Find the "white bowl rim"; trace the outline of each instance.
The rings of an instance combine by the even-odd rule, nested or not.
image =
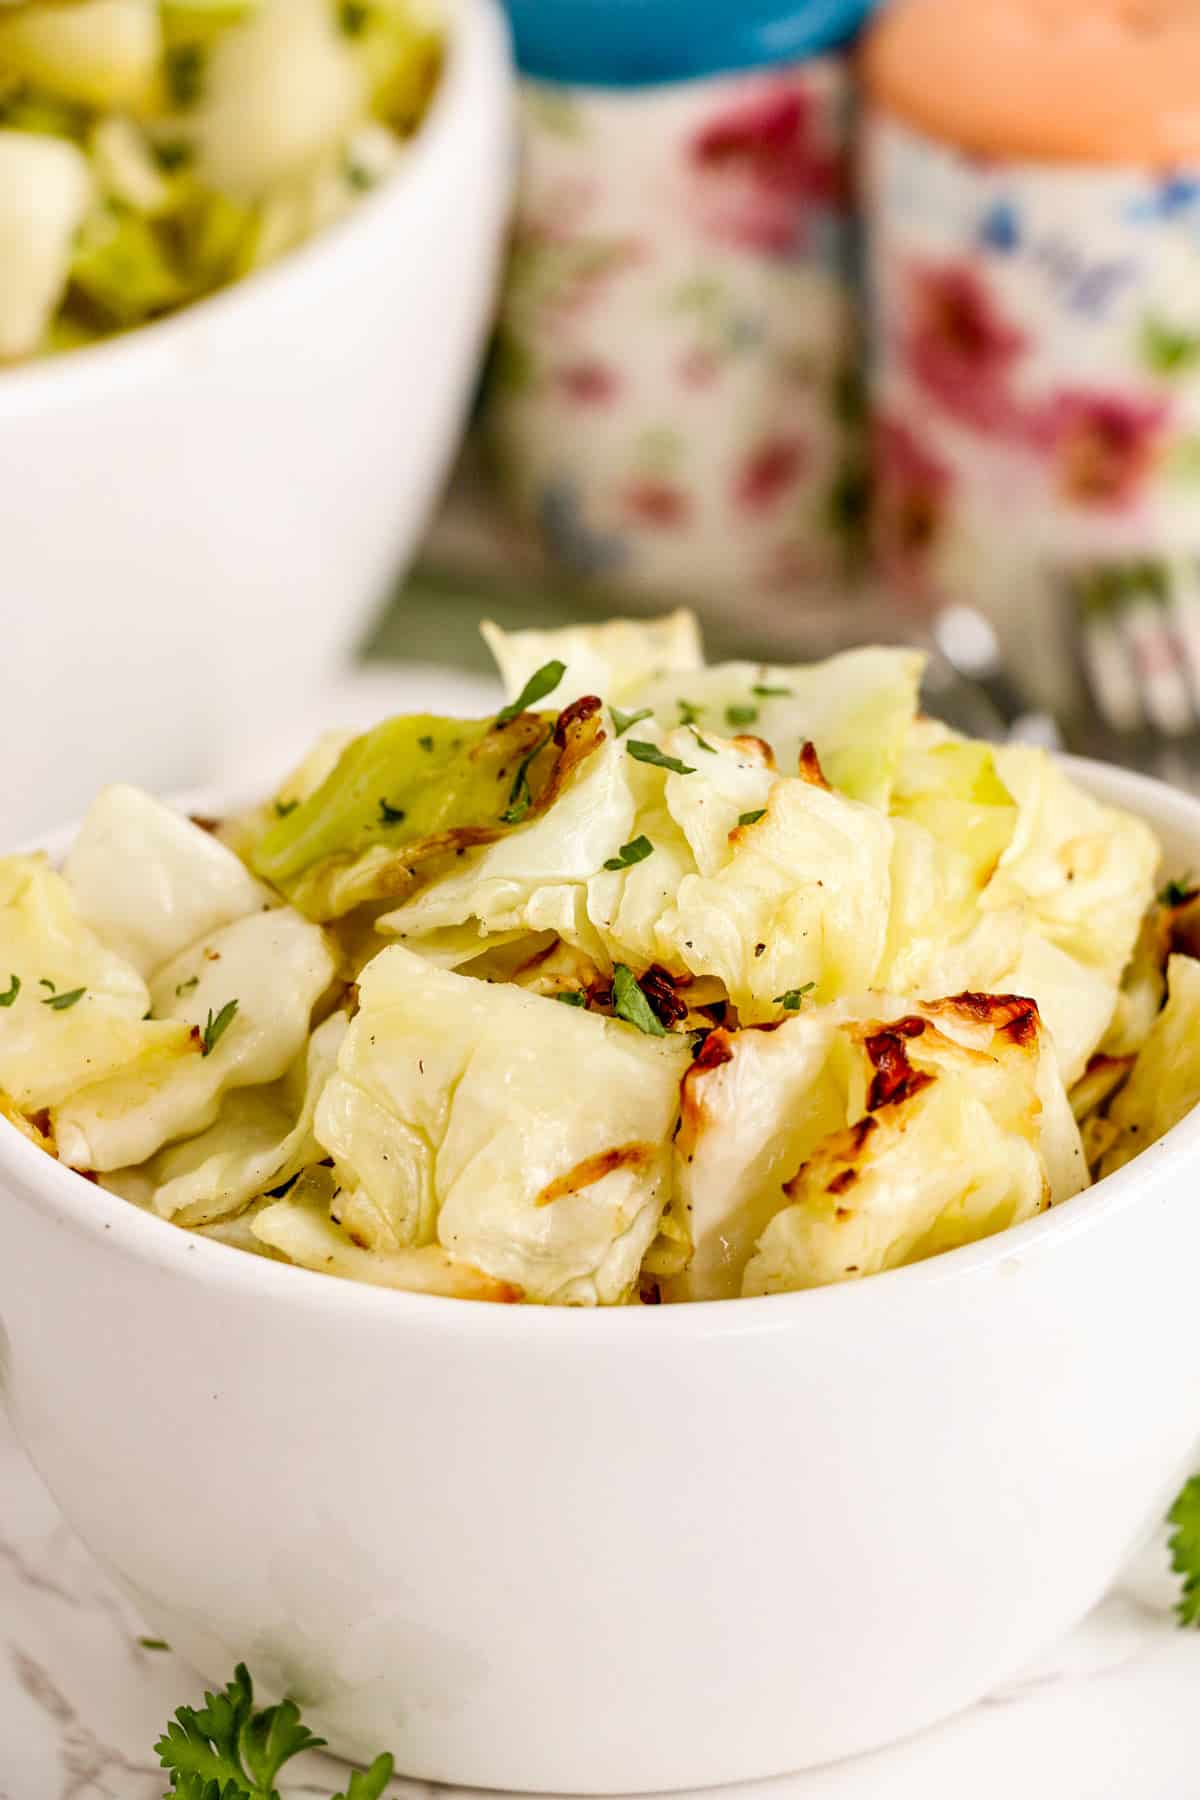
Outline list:
[[[1191,1157],[1200,1161],[1200,1110],[1199,1106],[1129,1163],[1075,1197],[1019,1225],[920,1262],[847,1283],[777,1295],[691,1302],[663,1306],[578,1308],[472,1302],[372,1286],[278,1262],[190,1232],[141,1209],[53,1160],[10,1125],[0,1131],[0,1178],[34,1193],[48,1216],[134,1260],[217,1289],[233,1288],[268,1305],[285,1301],[332,1316],[360,1315],[458,1332],[473,1331],[505,1337],[534,1332],[587,1342],[598,1332],[610,1344],[644,1331],[737,1336],[797,1327],[824,1307],[881,1306],[907,1289],[911,1295],[958,1279],[991,1278],[1003,1267],[1045,1256],[1143,1198],[1150,1157],[1156,1182],[1165,1163],[1180,1169]],[[1106,801],[1153,820],[1171,818],[1200,843],[1200,801],[1149,777],[1083,758],[1060,758],[1067,771]],[[14,1204],[0,1186],[0,1204]],[[46,832],[45,842],[67,835]]]
[[[78,387],[143,375],[138,365],[186,347],[188,336],[206,336],[238,310],[254,314],[298,286],[318,279],[329,265],[375,229],[386,229],[391,213],[404,211],[412,188],[423,182],[429,165],[456,134],[465,96],[472,91],[467,72],[487,40],[508,45],[507,29],[498,7],[489,0],[448,0],[443,9],[447,51],[435,92],[419,129],[406,143],[401,161],[375,188],[361,196],[347,213],[268,264],[164,316],[84,346],[0,370],[0,419],[9,407],[16,412],[74,393]]]

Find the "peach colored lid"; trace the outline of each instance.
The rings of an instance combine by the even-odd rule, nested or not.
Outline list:
[[[887,109],[928,133],[978,154],[1161,167],[1200,162],[1200,0],[890,0],[869,33],[863,57],[868,92]]]

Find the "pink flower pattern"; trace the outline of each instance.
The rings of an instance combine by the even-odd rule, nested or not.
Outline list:
[[[874,504],[872,522],[872,547],[882,573],[901,591],[911,596],[927,597],[932,562],[944,527],[953,484],[950,470],[918,437],[906,421],[884,416],[876,421],[873,437]]]
[[[1161,452],[1170,412],[1165,400],[1065,388],[1054,394],[1035,426],[1035,438],[1044,443],[1051,458],[1056,491],[1069,503],[1084,508],[1112,511],[1124,510],[1139,500]]]
[[[817,57],[763,74],[734,73],[674,84],[657,94],[584,90],[547,108],[539,83],[525,82],[523,172],[483,423],[515,515],[571,571],[647,594],[696,597],[763,586],[783,561],[814,583],[837,579],[853,526],[829,501],[843,463],[861,459],[862,422],[838,407],[837,376],[855,341],[854,298],[846,278],[850,224],[847,208],[849,61],[840,56]]]
[[[1008,435],[1020,430],[1021,412],[1011,386],[1015,366],[1027,345],[1025,334],[1004,318],[976,269],[969,264],[917,265],[908,270],[907,313],[901,353],[915,385],[939,408],[962,425],[985,435]]]
[[[610,405],[619,395],[621,380],[619,372],[607,364],[597,359],[581,358],[558,367],[555,378],[560,389],[568,400],[580,406],[601,407]]]
[[[675,529],[686,524],[691,508],[689,496],[681,486],[666,479],[644,476],[628,483],[623,490],[623,508],[629,518],[654,529]]]
[[[734,502],[744,513],[763,513],[772,509],[795,487],[805,468],[806,452],[804,444],[795,437],[773,436],[765,439],[755,446],[737,471],[734,483]]]
[[[770,256],[786,256],[804,248],[810,238],[814,216],[845,210],[850,183],[844,148],[826,140],[811,94],[799,79],[768,79],[706,121],[691,137],[687,155],[694,176],[697,210],[711,237]]]

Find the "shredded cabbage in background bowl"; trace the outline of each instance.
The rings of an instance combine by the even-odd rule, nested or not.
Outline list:
[[[302,1267],[383,1286],[493,1301],[610,1306],[763,1295],[853,1280],[987,1236],[1067,1200],[1167,1131],[1200,1097],[1200,895],[1185,878],[1155,894],[1160,847],[1143,821],[1090,798],[1041,750],[966,741],[918,712],[921,657],[903,649],[860,648],[811,667],[703,663],[694,620],[681,613],[657,621],[510,634],[484,627],[512,699],[492,720],[399,717],[357,737],[325,736],[266,804],[226,821],[193,821],[128,785],[100,793],[59,870],[40,854],[0,858],[0,1112],[52,1156],[175,1225]]]
[[[21,0],[0,10],[0,365],[85,345],[175,311],[270,262],[339,218],[392,169],[419,125],[437,81],[443,50],[442,29],[417,0]]]

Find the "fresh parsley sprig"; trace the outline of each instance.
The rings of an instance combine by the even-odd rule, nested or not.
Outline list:
[[[517,824],[523,821],[532,806],[532,794],[528,777],[529,769],[537,757],[550,741],[553,735],[552,727],[536,742],[518,766],[510,792],[508,807],[500,817],[503,824]]]
[[[651,765],[661,767],[675,773],[683,775],[694,773],[695,769],[676,758],[670,757],[655,745],[645,741],[631,740],[627,745],[628,754],[635,760]]]
[[[252,1680],[244,1664],[238,1664],[233,1680],[219,1693],[206,1692],[202,1708],[180,1707],[155,1747],[161,1766],[170,1772],[170,1790],[163,1800],[279,1800],[276,1782],[283,1765],[303,1752],[323,1747],[325,1743],[302,1723],[297,1705],[289,1700],[256,1712]],[[353,1772],[348,1789],[332,1800],[379,1800],[394,1770],[393,1758],[387,1754],[379,1756],[367,1771]]]
[[[773,1003],[781,1007],[786,1011],[793,1012],[801,1010],[805,996],[815,988],[815,981],[810,981],[801,987],[789,990],[776,997]]]
[[[506,725],[554,691],[560,684],[565,672],[565,663],[556,659],[547,662],[532,674],[517,697],[497,714],[494,722],[496,726]]]
[[[209,1009],[205,1026],[201,1036],[201,1052],[203,1056],[209,1056],[231,1023],[238,1010],[239,1003],[236,998],[228,1002],[215,1014]]]
[[[73,990],[52,993],[46,998],[42,1000],[42,1004],[56,1011],[64,1011],[70,1009],[84,996],[87,990],[84,986]]]
[[[618,854],[606,860],[602,866],[608,871],[619,871],[642,862],[652,854],[654,847],[651,841],[643,834],[622,846]]]
[[[613,1011],[616,1016],[635,1026],[645,1034],[658,1037],[667,1036],[666,1029],[656,1015],[632,971],[624,964],[618,963],[614,966],[613,981]]]
[[[635,712],[626,713],[614,706],[610,706],[616,737],[621,737],[634,725],[652,716],[652,709],[647,707]]]
[[[1168,1521],[1174,1529],[1170,1538],[1172,1567],[1182,1578],[1182,1588],[1176,1611],[1180,1624],[1200,1628],[1200,1474],[1189,1480],[1178,1496],[1168,1515]]]
[[[1189,873],[1167,883],[1157,896],[1158,904],[1171,908],[1181,906],[1197,892],[1197,885],[1194,877]]]

